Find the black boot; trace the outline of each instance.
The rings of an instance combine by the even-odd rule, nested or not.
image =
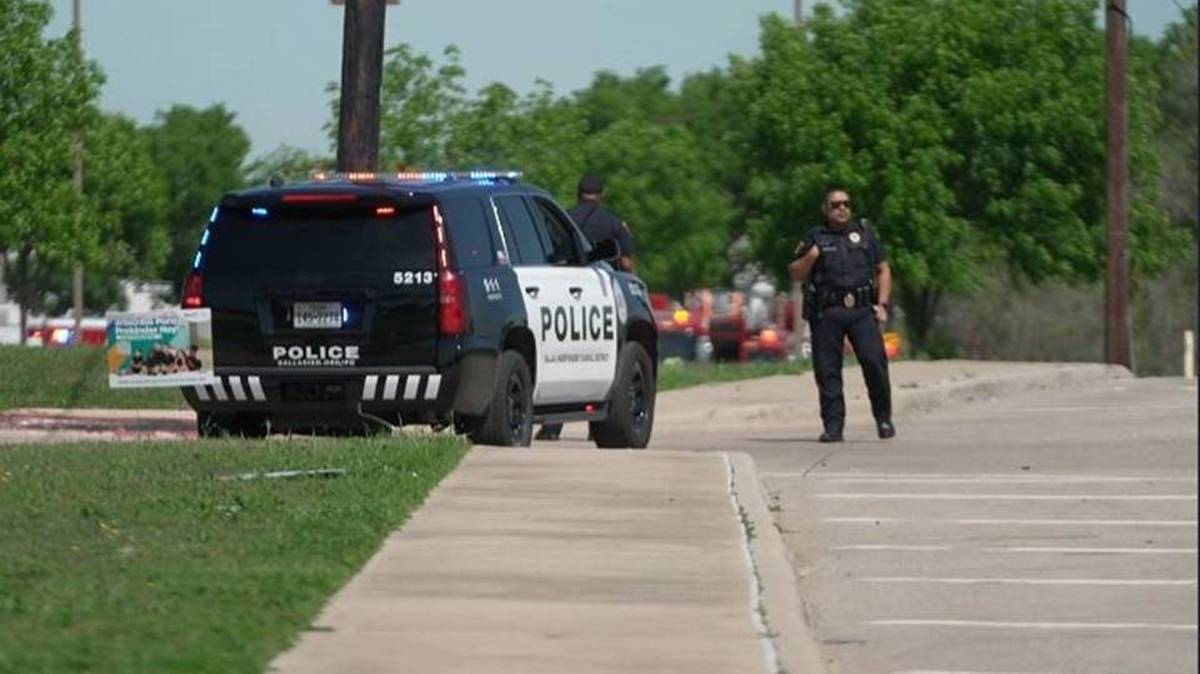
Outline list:
[[[834,443],[843,441],[843,433],[841,429],[829,429],[823,432],[819,438],[819,442],[824,443]]]
[[[897,434],[894,425],[889,421],[879,421],[877,425],[878,437],[881,439],[888,439],[893,437]]]

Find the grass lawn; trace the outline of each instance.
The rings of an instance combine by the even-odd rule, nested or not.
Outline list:
[[[97,348],[50,349],[0,345],[0,410],[25,407],[159,409],[184,409],[188,406],[177,387],[157,389],[110,390],[108,386],[104,349]]]
[[[387,534],[400,525],[465,454],[465,444],[450,436],[416,438],[213,440],[184,443],[111,443],[0,447],[0,672],[258,673],[309,624],[325,601],[376,551]],[[215,476],[249,472],[346,468],[344,477],[222,481]]]
[[[712,363],[708,364],[686,363],[672,363],[660,365],[658,379],[658,391],[664,391],[706,384],[740,380],[777,375],[795,375],[809,372],[812,368],[808,361],[797,360],[792,362]]]

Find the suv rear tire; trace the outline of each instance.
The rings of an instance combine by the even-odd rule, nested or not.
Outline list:
[[[470,432],[470,437],[474,443],[504,446],[527,446],[531,445],[533,412],[532,401],[532,379],[524,357],[515,351],[504,351],[498,359],[493,391],[489,408],[477,427]]]
[[[646,351],[639,343],[629,342],[623,348],[618,362],[617,373],[610,400],[608,415],[604,421],[590,423],[591,435],[597,446],[603,448],[645,448],[649,442],[652,430],[656,391],[656,382],[650,358]]]

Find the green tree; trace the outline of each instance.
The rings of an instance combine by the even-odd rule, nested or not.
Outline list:
[[[1197,62],[1197,9],[1195,4],[1181,12],[1181,20],[1169,25],[1158,45],[1156,69],[1160,84],[1158,103],[1160,122],[1156,130],[1155,149],[1161,160],[1161,202],[1175,224],[1191,226],[1194,235],[1200,238],[1200,209],[1198,205],[1197,184],[1200,180],[1197,174],[1197,162],[1200,155],[1196,120],[1200,118]]]
[[[21,308],[21,333],[24,340],[27,308],[33,305],[38,265],[83,263],[90,265],[101,262],[106,252],[102,244],[111,235],[85,206],[72,184],[74,141],[94,123],[97,114],[95,103],[102,77],[96,65],[85,60],[76,32],[58,40],[43,37],[51,12],[47,3],[33,0],[0,0],[0,256],[5,260],[6,281]]]
[[[446,146],[452,133],[451,123],[460,113],[466,97],[462,81],[466,73],[459,63],[460,53],[457,47],[450,45],[443,52],[444,63],[436,66],[430,57],[416,52],[406,43],[387,49],[382,73],[379,166],[387,170],[406,168],[434,168],[446,165]],[[332,104],[334,122],[330,125],[331,137],[336,137],[338,100],[335,96]],[[329,91],[336,93],[335,85],[330,85]]]
[[[152,158],[165,178],[167,186],[170,251],[164,271],[166,279],[177,285],[182,283],[209,215],[223,194],[244,184],[241,168],[251,146],[246,134],[234,121],[234,114],[218,104],[201,110],[185,105],[175,105],[167,111],[158,113],[154,124],[143,129]]]
[[[599,133],[618,121],[634,120],[650,124],[668,125],[682,121],[683,111],[679,97],[670,91],[671,81],[663,65],[638,69],[632,77],[624,78],[610,71],[600,71],[595,74],[590,85],[585,89],[575,92],[574,99],[586,116],[588,133]]]
[[[492,84],[482,89],[477,98],[467,101],[453,121],[451,135],[447,148],[447,163],[451,167],[512,168],[524,171],[526,180],[549,190],[562,200],[572,196],[584,163],[582,148],[586,138],[585,122],[577,106],[556,96],[548,83],[540,81],[536,90],[522,98],[503,84]]]
[[[782,272],[798,237],[818,223],[821,195],[831,183],[845,184],[855,198],[858,214],[870,217],[888,246],[910,335],[918,349],[924,346],[942,298],[979,287],[982,270],[998,262],[1017,277],[1032,280],[1094,278],[1103,267],[1104,221],[1103,43],[1091,0],[1016,0],[1000,3],[983,0],[846,0],[840,13],[818,4],[805,32],[774,17],[763,20],[762,58],[756,63],[750,113],[755,170],[749,189],[759,213],[751,224],[760,254]],[[1134,264],[1140,271],[1157,269],[1180,241],[1154,205],[1153,160],[1147,141],[1154,115],[1145,79],[1135,78],[1131,106],[1134,180],[1138,183],[1131,220]]]
[[[310,179],[313,172],[321,170],[332,170],[335,166],[335,159],[316,154],[303,149],[285,144],[266,154],[253,160],[246,166],[244,181],[246,186],[266,185],[277,178],[287,182],[301,181]]]
[[[127,279],[148,280],[159,279],[171,247],[167,226],[167,192],[165,180],[152,160],[145,140],[132,120],[117,114],[102,114],[84,138],[84,191],[85,207],[93,224],[109,235],[103,243],[105,253],[85,270],[84,307],[91,312],[102,312],[112,307],[124,308],[125,303],[120,281]],[[37,287],[42,291],[31,308],[49,314],[63,314],[71,307],[73,266],[61,259],[42,270]]]

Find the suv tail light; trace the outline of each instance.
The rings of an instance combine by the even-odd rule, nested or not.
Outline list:
[[[444,335],[456,335],[464,333],[467,328],[466,306],[461,276],[449,270],[441,270],[438,277],[440,302],[439,307],[439,332]]]
[[[468,320],[465,287],[459,274],[455,273],[451,266],[449,247],[443,217],[436,203],[432,208],[439,297],[438,314],[438,325],[439,333],[444,336],[459,335],[467,331]]]
[[[204,306],[203,290],[203,275],[197,272],[190,272],[186,277],[184,283],[182,297],[182,305],[184,309],[199,308]]]

